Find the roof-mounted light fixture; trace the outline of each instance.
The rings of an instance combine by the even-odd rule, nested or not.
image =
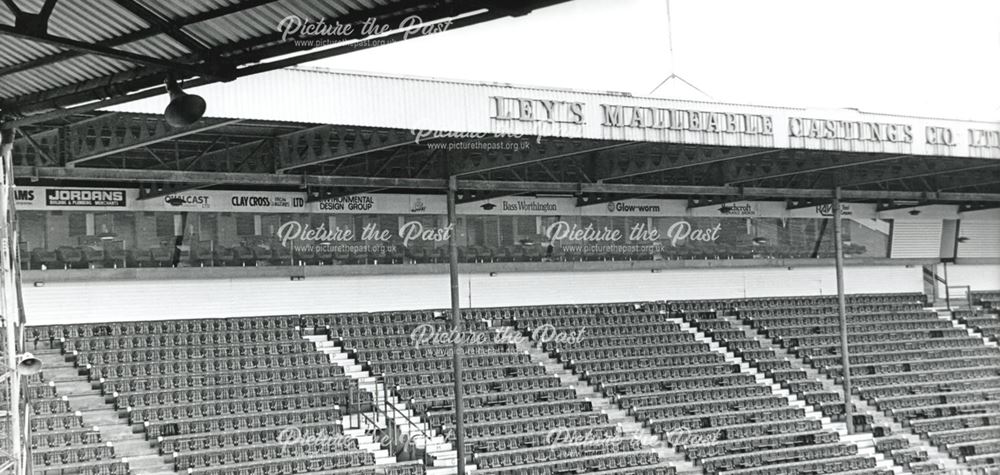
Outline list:
[[[184,127],[195,123],[204,115],[207,106],[206,102],[202,97],[184,92],[174,77],[168,77],[165,84],[170,97],[170,102],[164,111],[164,115],[168,124],[173,127]]]

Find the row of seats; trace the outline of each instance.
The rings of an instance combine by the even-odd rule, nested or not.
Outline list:
[[[183,346],[203,346],[227,344],[243,344],[266,343],[295,342],[301,340],[302,333],[294,329],[279,329],[263,330],[256,329],[252,330],[205,332],[199,333],[180,332],[176,333],[129,336],[96,336],[66,340],[61,342],[62,349],[68,353],[75,351],[102,351],[124,349],[141,349]]]
[[[513,326],[528,336],[543,325],[553,325],[557,332],[571,333],[579,330],[579,322],[587,322],[587,327],[581,340],[539,342],[544,350],[626,410],[667,443],[673,444],[707,473],[824,473],[828,471],[875,468],[875,459],[857,455],[857,446],[841,441],[837,432],[825,431],[820,420],[808,418],[804,409],[790,405],[788,398],[774,393],[771,387],[757,382],[753,375],[742,371],[741,366],[684,327],[692,323],[701,323],[721,340],[734,345],[741,351],[753,352],[776,373],[785,372],[786,382],[801,379],[786,362],[779,362],[762,352],[757,342],[729,328],[724,321],[716,319],[718,306],[699,303],[685,309],[683,303],[633,303],[613,313],[580,308],[578,315],[567,312],[510,312]],[[828,401],[817,394],[816,403]]]
[[[987,308],[995,309],[1000,308],[1000,290],[990,290],[986,291],[973,291],[970,296],[971,300],[974,305],[980,305]]]
[[[300,317],[293,316],[278,316],[243,318],[172,320],[124,322],[113,322],[83,325],[67,325],[33,326],[26,329],[26,340],[54,342],[63,339],[74,339],[94,337],[151,335],[158,334],[203,333],[277,329],[294,329],[299,326]]]
[[[733,315],[833,377],[837,376],[836,300],[820,297],[560,305],[462,310],[464,331],[488,335],[480,342],[463,346],[466,454],[479,473],[673,473],[673,468],[621,432],[610,420],[509,341],[495,336],[506,333],[528,338],[709,473],[882,473],[873,460],[805,413],[710,344],[716,342],[828,417],[843,417],[843,399],[730,323]],[[342,435],[344,416],[368,409],[373,397],[304,338],[322,334],[382,381],[439,434],[454,430],[453,346],[442,341],[413,342],[417,327],[444,333],[452,328],[449,311],[424,311],[302,315],[233,319],[118,323],[39,327],[28,334],[37,344],[54,343],[129,422],[144,431],[151,444],[172,461],[176,469],[196,473],[267,473],[319,471],[373,473],[374,456],[353,446],[321,455],[297,449],[279,451],[278,433],[288,427],[304,428],[314,435]],[[966,414],[982,414],[977,427],[988,427],[1000,412],[993,390],[1000,387],[995,355],[921,310],[922,296],[873,294],[850,296],[852,361],[857,361],[858,394],[884,400],[884,409],[926,437],[968,452],[975,463],[987,463],[992,453],[986,438],[964,439],[957,431],[977,423]],[[39,380],[28,390],[52,400],[38,406],[32,424],[45,442],[97,450],[100,442],[79,429],[82,421],[48,383]],[[907,447],[894,447],[886,455],[902,464],[920,468],[922,454]],[[554,444],[548,436],[554,430],[600,440]],[[541,342],[539,330],[546,328],[574,337]],[[399,473],[424,469],[420,463],[398,467]],[[941,356],[928,363],[915,356],[923,352]]]
[[[148,440],[179,472],[207,474],[259,474],[313,472],[415,475],[424,473],[423,463],[375,465],[375,453],[359,448],[357,441],[317,452],[310,447],[279,440],[283,432],[292,428],[319,437],[342,435],[345,417],[371,409],[372,396],[305,338],[311,334],[298,328],[299,317],[244,318],[240,319],[113,323],[32,328],[29,335],[44,347],[51,341],[95,387],[99,388],[125,422],[143,433]],[[79,417],[41,415],[32,422],[40,430],[67,433],[79,423]]]
[[[856,395],[952,455],[970,450],[978,456],[961,460],[970,465],[989,463],[990,457],[1000,455],[1000,450],[992,452],[989,444],[977,445],[976,435],[964,436],[964,432],[997,423],[993,413],[1000,413],[1000,348],[984,346],[982,338],[971,336],[951,320],[939,318],[936,312],[916,307],[923,304],[920,299],[902,295],[878,304],[879,308],[873,312],[854,306],[848,306],[847,323],[852,389]],[[766,311],[739,309],[735,314],[761,336],[787,349],[821,372],[839,382],[843,375],[839,318],[836,313],[822,315],[794,301],[784,306],[771,305]],[[941,469],[922,452],[898,441],[889,443],[886,455],[915,473],[936,473]]]
[[[827,390],[821,381],[798,379],[783,374],[792,364],[787,360],[776,360],[775,351],[770,349],[746,350],[741,342],[747,339],[757,340],[754,336],[735,328],[735,322],[717,312],[687,313],[683,315],[686,320],[764,374],[777,381],[799,399],[833,420],[844,420],[844,402],[841,392]],[[753,321],[767,324],[758,326],[765,335],[774,338],[830,332],[821,317],[781,317],[782,324],[774,328],[775,316]],[[910,448],[909,442],[904,438],[891,439],[894,446],[878,450],[899,465],[905,466],[913,473],[936,473],[938,465],[927,463],[927,453]],[[870,331],[882,321],[895,322],[899,320],[897,313],[879,314],[880,320],[869,320],[875,323],[853,324],[852,328],[861,331]],[[873,421],[872,416],[858,415],[855,411],[854,426],[863,430],[870,428]],[[816,323],[817,327],[800,327],[784,320],[792,320],[804,323]],[[949,323],[935,318],[933,328],[941,328]],[[872,431],[879,435],[887,432],[889,428],[873,427]],[[923,326],[906,323],[899,325],[904,328],[918,328]],[[873,314],[862,314],[869,317]]]
[[[388,264],[445,262],[448,258],[448,247],[408,247],[392,242],[382,250],[367,252],[361,249],[358,241],[350,252],[342,248],[319,246],[298,246],[294,249],[280,245],[194,246],[190,249],[167,245],[161,245],[138,249],[105,248],[90,246],[61,246],[53,250],[42,248],[21,251],[21,266],[25,269],[40,269],[104,267],[171,267],[178,263],[196,266],[252,266],[262,263],[274,265],[300,265],[369,264],[376,261]],[[473,245],[459,247],[458,252],[460,262],[525,262],[547,260],[572,261],[628,261],[670,259],[742,259],[769,258],[833,258],[834,249],[824,248],[816,255],[812,248],[759,248],[745,243],[692,247],[664,247],[595,254],[537,244],[527,245],[513,245],[495,248]],[[845,247],[845,255],[863,255],[866,251],[865,246],[851,244]]]
[[[728,349],[745,362],[776,382],[823,415],[834,420],[843,420],[845,412],[843,397],[839,392],[826,390],[820,381],[807,380],[804,372],[794,369],[791,362],[780,358],[773,350],[760,347],[760,343],[750,335],[735,327],[718,312],[685,312],[683,316],[684,320],[724,347]]]
[[[984,303],[987,307],[983,309],[969,309],[953,310],[954,317],[962,323],[980,333],[994,342],[1000,342],[1000,311],[997,310],[1000,306],[995,304],[1000,303],[1000,296],[990,307],[991,302],[987,299]]]
[[[29,422],[32,474],[52,474],[75,473],[91,475],[129,475],[129,465],[117,455],[111,443],[103,440],[96,427],[86,426],[80,413],[73,410],[67,398],[56,393],[54,381],[42,373],[25,378],[27,390],[31,397]],[[0,403],[7,406],[8,394],[3,392]]]
[[[655,453],[645,451],[632,439],[615,440],[621,436],[620,429],[609,423],[606,415],[594,411],[592,404],[577,397],[575,390],[565,386],[511,342],[498,338],[488,322],[468,312],[463,312],[463,335],[477,335],[471,343],[463,345],[463,391],[465,448],[468,463],[477,467],[476,473],[497,474],[531,473],[544,474],[603,471],[618,473],[673,473],[673,468],[661,462]],[[302,317],[306,328],[311,322],[328,334],[329,339],[346,351],[368,371],[382,376],[394,395],[408,402],[409,407],[439,435],[455,431],[453,367],[453,345],[430,341],[425,344],[415,342],[412,336],[416,330],[445,332],[451,329],[449,311],[358,314],[311,315]],[[575,433],[602,436],[600,440],[576,444],[554,444],[550,436],[552,430],[572,429]]]

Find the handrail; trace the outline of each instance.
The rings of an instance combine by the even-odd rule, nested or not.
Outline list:
[[[410,434],[415,429],[425,439],[425,444],[429,442],[432,437],[421,425],[414,422],[412,418],[389,401],[390,392],[386,383],[386,376],[384,373],[376,377],[375,389],[378,393],[381,384],[381,393],[383,396],[383,413],[386,417],[386,426],[387,430],[395,431],[395,427],[389,425],[389,411],[392,410],[392,418],[395,422],[397,414],[404,419]],[[395,436],[390,438],[391,443],[399,442],[398,434],[392,434]],[[396,447],[392,446],[395,452]],[[378,403],[373,405],[377,407]],[[412,436],[408,439],[412,440]]]
[[[965,292],[964,299],[966,307],[973,313],[973,316],[975,316],[977,312],[973,306],[972,299],[972,293],[971,286],[967,285],[960,286],[946,286],[946,291],[947,289],[949,297],[951,293],[951,289],[963,289]],[[949,311],[953,311],[951,303],[951,299],[949,298],[947,304]]]
[[[399,448],[400,436],[396,432],[396,421],[399,416],[404,420],[406,426],[411,434],[415,431],[425,439],[425,445],[429,443],[433,436],[419,424],[414,422],[412,418],[389,401],[390,392],[385,381],[385,374],[376,376],[371,412],[370,416],[362,407],[360,400],[360,393],[364,390],[358,389],[358,403],[352,402],[352,393],[349,393],[346,409],[348,416],[348,422],[352,421],[351,407],[357,405],[358,428],[362,428],[362,421],[377,429],[380,413],[385,423],[385,429],[389,435],[382,440],[388,440],[391,453],[395,455]],[[379,394],[383,395],[381,407],[379,407]],[[410,444],[413,438],[411,435],[405,443]]]

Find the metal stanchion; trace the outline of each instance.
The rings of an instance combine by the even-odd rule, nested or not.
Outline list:
[[[463,328],[463,323],[460,309],[458,271],[458,253],[456,207],[457,180],[455,176],[450,176],[448,183],[447,202],[448,224],[450,228],[449,251],[449,263],[451,294],[451,303],[453,322],[453,331],[460,335]],[[462,379],[462,353],[461,338],[456,338],[453,346],[454,358],[453,364],[455,391],[455,417],[456,443],[458,470],[458,475],[465,475],[466,471],[464,439],[464,416],[463,397],[464,393]]]
[[[853,408],[851,401],[851,386],[848,341],[848,331],[846,305],[846,297],[844,292],[843,261],[842,216],[840,197],[840,187],[834,191],[833,208],[835,255],[838,301],[838,310],[840,322],[843,377],[843,387],[845,407],[845,417],[848,434],[854,434]]]
[[[5,327],[5,363],[9,372],[8,386],[8,421],[7,430],[11,445],[10,457],[15,469],[15,474],[23,474],[25,468],[23,455],[21,421],[21,403],[20,376],[17,372],[19,348],[18,328],[20,319],[18,308],[15,271],[15,249],[16,243],[12,243],[14,220],[14,203],[12,199],[14,180],[12,169],[12,153],[14,130],[3,128],[0,132],[0,158],[2,158],[2,180],[0,180],[0,212],[2,216],[0,223],[0,298],[3,303],[0,307]]]
[[[389,415],[390,413],[388,399],[388,393],[387,379],[385,373],[382,373],[383,385],[382,389],[383,403],[383,415],[385,423],[385,436],[389,437],[389,443],[390,451],[394,457],[396,454],[396,437],[394,424],[390,423],[390,419]]]
[[[951,304],[950,293],[950,289],[948,283],[947,262],[943,262],[943,273],[945,292],[946,306],[950,313],[952,309]],[[939,285],[936,281],[936,274],[935,276],[935,286]]]

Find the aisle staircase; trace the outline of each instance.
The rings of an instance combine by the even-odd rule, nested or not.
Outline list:
[[[47,380],[54,381],[57,393],[67,398],[71,408],[78,412],[86,425],[94,427],[101,434],[101,440],[113,444],[115,455],[127,461],[131,473],[135,475],[161,475],[177,473],[171,463],[156,450],[141,432],[126,423],[101,393],[75,366],[73,362],[66,360],[60,349],[40,347],[31,351],[43,364],[43,375]]]
[[[921,450],[927,453],[929,462],[937,465],[938,469],[950,473],[958,473],[963,467],[954,459],[941,451],[871,405],[867,401],[852,395],[851,401],[856,409],[855,414],[864,414],[872,417],[873,426],[889,427],[893,436],[906,438],[910,449]],[[843,392],[843,388],[833,380],[810,365],[804,364],[802,360],[779,345],[775,344],[752,328],[733,316],[723,316],[722,318],[730,323],[733,328],[741,330],[745,334],[760,342],[762,348],[773,350],[776,355],[792,362],[793,367],[805,372],[808,379],[819,381],[826,391]],[[859,446],[859,452],[869,448],[874,453],[873,433],[856,433],[845,437],[846,426],[841,438],[853,441]],[[874,457],[880,461],[880,466],[891,466],[895,473],[909,473],[906,469],[897,465],[877,452]],[[845,426],[844,422],[838,425]]]
[[[418,454],[425,454],[423,459],[427,467],[427,475],[450,475],[457,474],[458,456],[452,442],[434,431],[421,417],[413,412],[406,401],[402,401],[387,391],[383,382],[366,370],[341,347],[324,335],[306,335],[305,338],[315,344],[317,349],[328,355],[331,362],[343,368],[346,375],[358,381],[360,389],[372,393],[375,409],[369,413],[358,416],[347,415],[344,420],[345,434],[358,437],[370,450],[376,453],[376,466],[404,461],[381,448],[381,441],[386,438],[374,434],[385,433],[393,434],[387,438],[413,449]],[[475,465],[466,465],[467,471],[471,472],[475,470]]]
[[[516,340],[518,350],[529,354],[532,360],[543,365],[548,373],[558,377],[563,386],[573,389],[580,398],[590,401],[594,410],[607,414],[609,421],[618,425],[626,437],[638,440],[647,448],[652,448],[659,456],[661,461],[673,466],[679,475],[704,474],[702,470],[644,426],[616,404],[594,389],[570,370],[533,344],[526,338]],[[496,332],[502,335],[521,334],[511,326],[495,327]]]

